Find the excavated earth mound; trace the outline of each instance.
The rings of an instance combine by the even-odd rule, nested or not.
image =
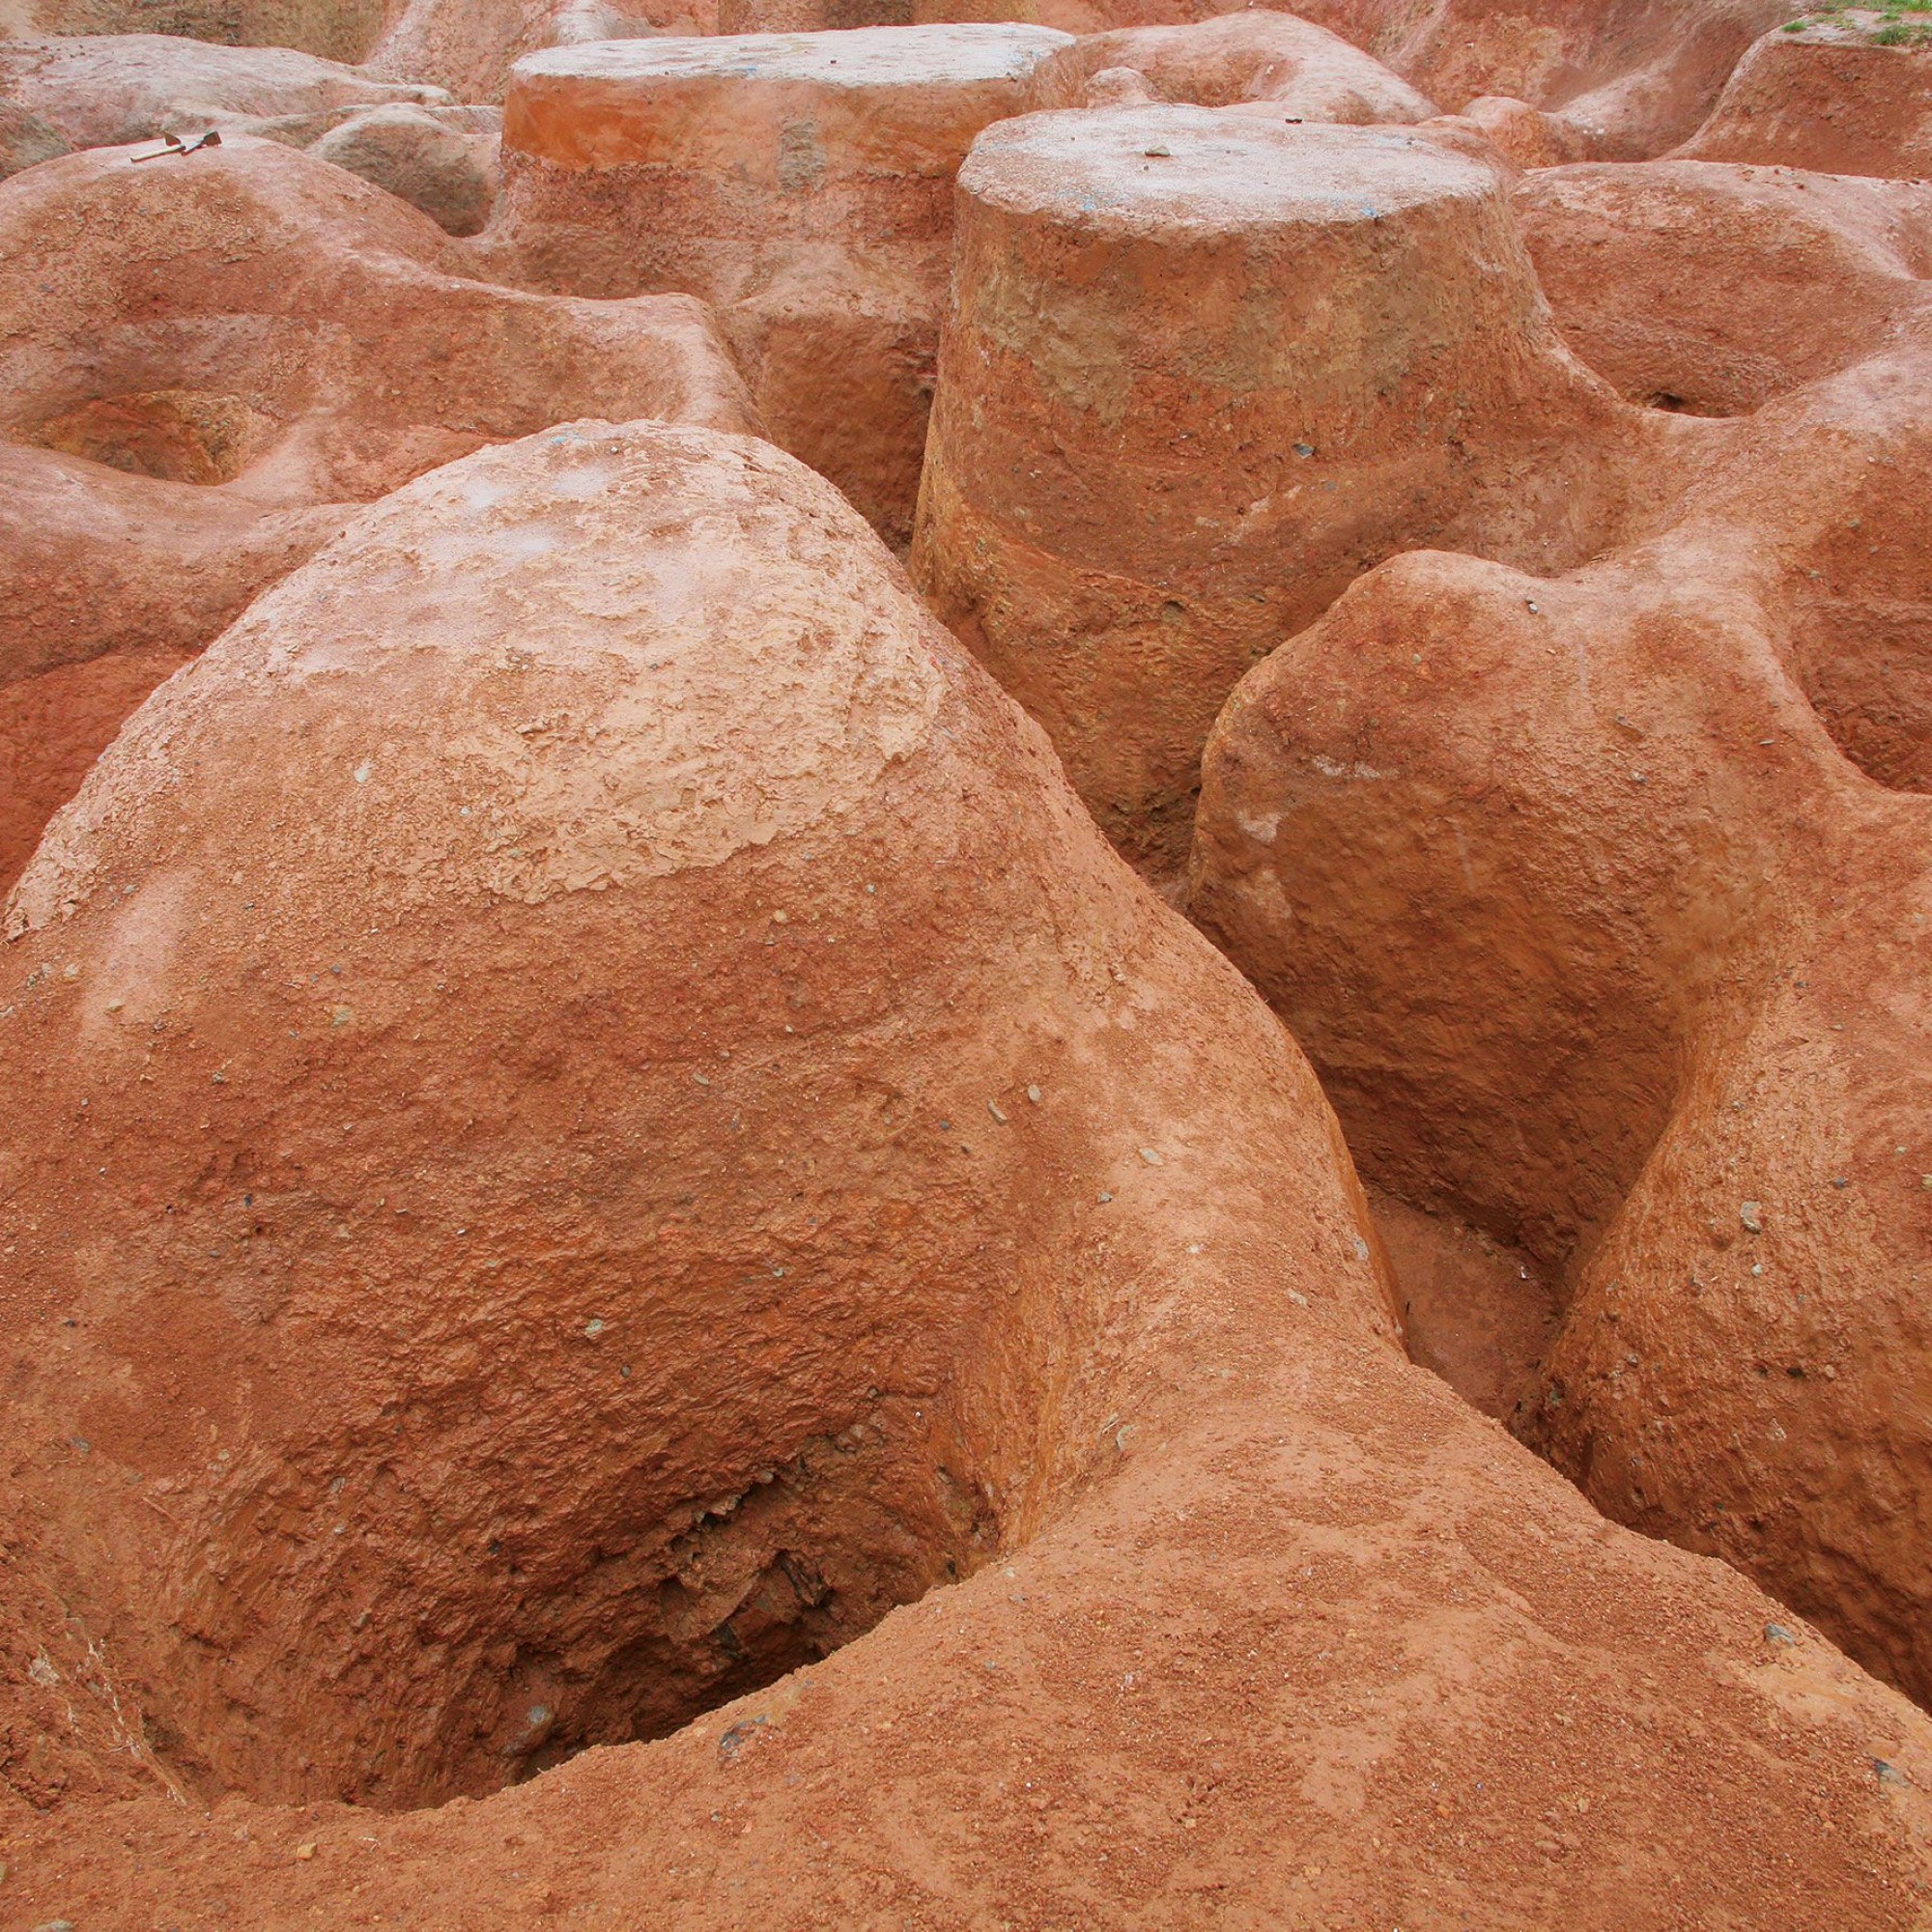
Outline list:
[[[500,110],[478,106],[441,107],[399,103],[368,109],[339,121],[311,145],[316,156],[355,174],[429,214],[448,234],[467,237],[478,234],[489,221],[500,184]]]
[[[1088,35],[1042,62],[1033,81],[1031,104],[1040,110],[1100,104],[1089,97],[1099,75],[1125,70],[1139,76],[1151,98],[1215,107],[1251,99],[1280,102],[1284,112],[1307,120],[1351,124],[1418,122],[1435,114],[1435,105],[1393,73],[1333,33],[1287,14],[1262,10],[1232,13],[1194,25],[1138,28]]]
[[[1446,107],[1458,110],[1479,96],[1508,96],[1555,114],[1589,139],[1598,156],[1629,159],[1658,154],[1694,130],[1751,40],[1788,17],[1778,0],[1530,0],[1505,9],[1485,0],[1320,0],[1300,11],[1352,39]]]
[[[1643,166],[1577,166],[1532,173],[1515,190],[1515,208],[1541,283],[1566,339],[1581,359],[1634,402],[1711,416],[1749,412],[1772,396],[1861,360],[1906,318],[1926,308],[1925,273],[1932,265],[1932,188],[1924,184],[1798,173],[1788,169],[1670,160]]]
[[[0,754],[20,778],[0,806],[0,880],[12,881],[46,819],[142,695],[346,519],[316,506],[373,497],[441,461],[601,404],[632,414],[741,426],[752,420],[742,387],[699,303],[678,296],[611,304],[549,298],[470,281],[447,238],[416,212],[322,161],[274,143],[236,139],[219,148],[136,165],[126,149],[98,149],[44,164],[0,188]]]
[[[1932,1348],[1923,1321],[1932,1206],[1924,949],[1932,888],[1925,640],[1932,601],[1919,541],[1929,355],[1922,319],[1903,346],[1769,405],[1721,443],[1665,532],[1552,580],[1441,553],[1401,556],[1370,574],[1242,683],[1208,749],[1192,905],[1307,1044],[1370,1175],[1405,1198],[1450,1206],[1563,1278],[1566,1316],[1525,1428],[1614,1516],[1734,1560],[1917,1697],[1932,1695],[1924,1516]]]
[[[503,210],[490,239],[512,270],[540,286],[603,297],[678,289],[713,302],[774,440],[836,481],[891,543],[910,535],[949,270],[954,172],[981,128],[1021,109],[1031,74],[1066,37],[1028,26],[932,26],[849,32],[618,43],[537,54],[518,64],[505,109]]]
[[[1685,158],[1766,163],[1835,174],[1914,177],[1932,172],[1932,54],[1921,44],[1888,44],[1871,37],[1882,15],[1847,15],[1854,24],[1827,21],[1765,35],[1739,62],[1702,128],[1679,151]]]
[[[11,37],[163,35],[208,43],[274,49],[294,49],[333,62],[357,63],[367,55],[383,31],[388,0],[5,0],[4,15]],[[505,0],[490,0],[499,10]]]
[[[1157,881],[1184,867],[1202,743],[1237,678],[1382,555],[1434,540],[1548,569],[1580,559],[1645,495],[1672,426],[1628,410],[1561,345],[1493,169],[1416,131],[1295,125],[1271,106],[1229,108],[1149,106],[1031,115],[989,128],[961,172],[954,276],[913,553],[913,573],[941,614],[1048,730],[1083,798],[1122,850]]]
[[[340,529],[349,510],[335,505],[270,512],[219,489],[129,476],[93,462],[0,443],[0,882],[12,885],[55,810],[72,796],[96,756],[153,688],[210,640],[263,586],[287,573]]]
[[[1629,159],[1660,154],[1695,133],[1752,41],[1790,18],[1780,0],[1519,0],[1503,9],[1491,0],[1305,0],[1293,14],[1351,43],[1425,96],[1459,114],[1479,99],[1500,97],[1551,116],[1595,157]],[[957,0],[941,2],[916,17],[1023,18],[1081,35],[1186,24],[1247,12],[1242,0]]]
[[[517,1924],[582,1914],[674,1923],[1307,1921],[1889,1926],[1922,1887],[1932,1725],[1726,1569],[1604,1525],[1565,1483],[1399,1354],[1359,1192],[1307,1065],[1236,973],[1121,867],[1058,774],[1044,739],[923,611],[888,555],[830,488],[765,444],[696,430],[581,424],[468,458],[377,505],[148,702],[62,816],[13,898],[6,1012],[10,1558],[0,1577],[23,1723],[55,1692],[119,1717],[119,1753],[69,1733],[49,1776],[147,1781],[155,1796],[10,1818],[9,1911],[121,1925],[198,1919],[245,1893],[250,1923]],[[514,1789],[401,1818],[336,1803],[487,1793],[581,1747],[648,1736],[751,1690],[666,1741],[587,1751]]]
[[[1932,578],[1922,534],[1932,362],[1927,14],[1746,0],[1311,0],[1305,15],[1192,0],[0,0],[0,1901],[4,1932],[596,1923],[686,1927],[1900,1927],[1932,1923]]]
[[[142,167],[123,150],[96,150],[49,163],[8,184],[0,203],[0,298],[9,314],[2,431],[14,440],[167,480],[231,485],[261,504],[372,497],[487,440],[518,436],[597,399],[630,415],[680,414],[733,427],[745,421],[743,393],[698,302],[683,297],[611,304],[544,297],[465,278],[466,257],[421,214],[340,170],[273,142],[242,140]],[[127,234],[144,238],[138,253],[120,243]]]
[[[0,103],[29,126],[44,128],[53,145],[37,152],[28,139],[6,173],[71,149],[201,138],[213,129],[229,138],[245,132],[306,148],[425,211],[449,233],[474,234],[485,225],[496,193],[499,110],[460,104],[439,87],[375,79],[360,71],[285,48],[228,47],[156,34],[0,42]]]
[[[373,79],[355,69],[284,47],[232,47],[152,33],[0,41],[0,97],[53,127],[72,148],[104,147],[157,140],[168,133],[192,140],[213,128],[229,132],[263,121],[312,121],[319,130],[342,115],[399,101],[448,104],[451,99],[442,89]]]
[[[543,47],[638,36],[731,32],[765,24],[755,19],[734,24],[726,14],[755,11],[728,0],[698,5],[695,0],[0,0],[0,25],[14,40],[51,36],[128,37],[160,34],[211,44],[298,52],[360,68],[369,79],[430,84],[474,103],[499,101],[514,60]],[[811,25],[863,24],[856,21],[812,20]]]
[[[369,72],[433,80],[470,101],[501,101],[515,64],[521,57],[549,47],[664,35],[681,36],[749,31],[766,23],[759,19],[730,20],[731,0],[389,0],[390,23],[365,62]],[[808,21],[808,25],[866,24],[858,17],[850,21]]]

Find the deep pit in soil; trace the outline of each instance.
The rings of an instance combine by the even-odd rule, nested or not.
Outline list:
[[[427,1804],[521,1781],[591,1747],[666,1737],[707,1710],[757,1689],[862,1635],[892,1608],[969,1574],[998,1546],[996,1517],[946,1418],[931,1401],[880,1393],[848,1419],[831,1418],[802,1441],[771,1442],[720,1459],[715,1489],[650,1516],[579,1521],[573,1539],[521,1537],[509,1523],[481,1543],[425,1522],[420,1548],[386,1551],[384,1583],[360,1609],[317,1622],[280,1690],[281,1718],[270,1720],[232,1679],[203,1712],[194,1735],[151,1718],[148,1742],[184,1785],[208,1800],[229,1790],[267,1800],[327,1795],[386,1810]],[[373,1555],[393,1538],[365,1520],[349,1530]],[[344,1484],[338,1495],[384,1491],[380,1465]],[[354,1599],[354,1577],[375,1566],[351,1557],[333,1601]],[[354,1685],[353,1700],[324,1693]]]

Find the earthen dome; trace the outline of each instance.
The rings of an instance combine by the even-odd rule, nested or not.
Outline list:
[[[1162,105],[1037,114],[1002,123],[981,136],[960,177],[959,238],[911,566],[937,610],[1047,728],[1084,799],[1124,852],[1156,880],[1183,867],[1202,744],[1238,676],[1390,551],[1437,540],[1541,561],[1591,543],[1653,469],[1656,425],[1626,413],[1557,338],[1494,169],[1409,128],[1300,126],[1260,103],[1220,110]]]
[[[1616,1516],[1730,1558],[1826,1626],[1869,1667],[1925,1696],[1922,1394],[1932,1361],[1919,1315],[1932,1189],[1923,1183],[1923,936],[1928,842],[1920,634],[1928,593],[1913,544],[1924,346],[1916,341],[1771,404],[1735,430],[1662,532],[1548,579],[1463,556],[1418,552],[1373,571],[1242,683],[1209,743],[1194,861],[1193,911],[1267,994],[1313,1055],[1368,1173],[1402,1196],[1460,1213],[1522,1250],[1561,1283],[1567,1313],[1519,1424]]]
[[[626,414],[741,427],[754,420],[744,387],[701,304],[687,296],[593,304],[489,285],[426,215],[339,168],[276,142],[233,136],[220,147],[139,163],[159,147],[88,149],[13,178],[0,200],[0,315],[4,320],[0,526],[13,534],[0,551],[0,745],[19,786],[0,798],[0,878],[11,883],[46,820],[146,691],[238,614],[247,600],[339,528],[350,508],[469,449],[603,406]]]
[[[14,1540],[6,1623],[49,1686],[100,1684],[150,1714],[120,1776],[177,1793],[123,1807],[136,1910],[174,1913],[249,1860],[251,1911],[266,1925],[302,1921],[352,1882],[364,1910],[495,1921],[635,1901],[639,1869],[674,1919],[715,1921],[721,1893],[822,1919],[853,1889],[972,1912],[980,1890],[1182,1915],[1207,1885],[1269,1913],[1371,1898],[1392,1921],[1488,1905],[1612,1922],[1625,1861],[1662,1856],[1714,1911],[1802,1925],[1880,1924],[1920,1869],[1911,1832],[1932,1731],[1729,1571],[1605,1527],[1560,1480],[1399,1356],[1374,1240],[1331,1118],[1298,1053],[1231,969],[1119,866],[1023,716],[936,626],[851,509],[769,446],[702,431],[582,423],[466,459],[373,508],[150,700],[55,826],[11,901],[7,1290],[19,1364],[8,1422]],[[87,1865],[28,1832],[33,1896],[93,1897]],[[1550,1867],[1541,1812],[1553,1775],[1587,1858]],[[495,1788],[569,1756],[519,1789],[398,1819],[362,1806]],[[1442,1847],[1448,1879],[1384,1853],[1401,1833]],[[1050,1850],[1055,1800],[1106,1860]],[[1624,1759],[1600,1744],[1634,1704],[1652,1718]],[[1749,1751],[1749,1788],[1712,1786],[1705,1761]],[[1821,1817],[1833,1830],[1795,1871],[1782,1849]],[[91,1662],[73,1630],[112,1632],[108,1662]],[[1463,1806],[1494,1835],[1456,1845]]]
[[[517,64],[505,107],[503,205],[488,242],[503,272],[539,287],[602,298],[675,289],[709,300],[746,374],[767,434],[833,479],[895,546],[910,536],[950,270],[954,175],[981,129],[1023,109],[1034,71],[1068,39],[1034,26],[963,24],[610,43],[533,55]]]

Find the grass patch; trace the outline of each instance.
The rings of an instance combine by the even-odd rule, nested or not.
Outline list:
[[[1786,24],[1783,31],[1794,35],[1811,27],[1832,24],[1861,30],[1872,44],[1909,47],[1932,44],[1932,0],[1826,0],[1824,4]]]

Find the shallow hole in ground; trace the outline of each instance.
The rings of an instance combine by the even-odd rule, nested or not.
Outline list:
[[[1918,529],[1911,480],[1923,472],[1932,445],[1920,420],[1902,414],[1855,450],[1864,458],[1840,473],[1801,524],[1805,535],[1781,554],[1782,572],[1766,603],[1781,655],[1828,733],[1847,759],[1879,784],[1898,791],[1932,793],[1932,568]]]
[[[1822,595],[1806,600],[1795,614],[1792,628],[1795,667],[1808,701],[1840,753],[1868,777],[1891,790],[1932,793],[1932,608],[1920,600]]]
[[[43,421],[24,439],[36,445],[152,479],[200,485],[216,485],[234,480],[273,438],[278,425],[238,398],[202,391],[168,389],[93,400]]]
[[[1754,404],[1747,407],[1719,401],[1709,396],[1701,396],[1691,391],[1662,388],[1633,398],[1644,407],[1661,412],[1715,419],[1728,418],[1750,413]]]

